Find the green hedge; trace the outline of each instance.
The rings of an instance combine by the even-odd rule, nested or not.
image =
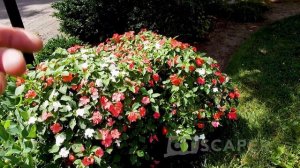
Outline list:
[[[60,21],[62,31],[69,34],[77,36],[84,41],[92,43],[97,43],[104,40],[108,37],[115,33],[122,33],[131,30],[138,31],[142,28],[144,28],[155,31],[166,36],[177,36],[181,40],[190,41],[201,38],[207,32],[210,27],[210,19],[206,14],[204,8],[204,1],[190,0],[168,0],[164,1],[156,0],[115,0],[111,1],[99,0],[80,0],[76,1],[70,0],[62,0],[54,3],[53,7],[59,11],[54,14]]]

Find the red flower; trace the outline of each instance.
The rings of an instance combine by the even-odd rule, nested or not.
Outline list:
[[[204,60],[200,58],[196,58],[195,61],[197,66],[200,67],[204,64]]]
[[[163,127],[162,129],[162,133],[163,135],[167,135],[168,131],[166,127]]]
[[[82,162],[84,166],[88,166],[94,163],[94,159],[91,155],[90,157],[84,157],[82,161]]]
[[[67,76],[62,76],[62,81],[66,83],[68,83],[72,81],[73,80],[73,76],[72,73],[68,73],[70,74]]]
[[[73,154],[69,154],[69,158],[68,156],[69,161],[73,162],[77,159],[76,158]]]
[[[99,111],[97,111],[93,113],[92,120],[93,124],[96,125],[100,123],[101,123],[103,117],[102,116]]]
[[[109,102],[109,100],[104,96],[103,95],[100,99],[100,102],[103,108],[107,110],[108,109],[109,109],[112,104],[113,103]]]
[[[236,113],[237,112],[236,108],[232,107],[230,110],[230,112],[232,112]]]
[[[25,83],[25,79],[24,79],[21,77],[17,77],[16,82],[16,86],[20,86]]]
[[[28,99],[34,99],[37,95],[35,91],[34,90],[30,90],[26,93],[25,98]]]
[[[216,79],[212,79],[212,84],[215,85],[217,84],[217,80]]]
[[[131,69],[131,71],[134,67],[134,63],[130,63],[129,65],[129,69]]]
[[[195,71],[196,67],[195,69],[195,66],[189,66],[189,70],[192,72]]]
[[[205,83],[205,79],[201,77],[198,77],[197,79],[197,83],[200,85],[204,85]]]
[[[117,34],[119,33],[114,33],[116,34],[113,34],[112,39],[115,43],[119,43],[122,36],[122,35]]]
[[[160,76],[156,73],[155,75],[154,73],[152,77],[155,82],[158,82],[160,80]]]
[[[52,85],[54,81],[53,77],[50,77],[46,79],[47,86],[51,86]]]
[[[128,116],[127,117],[130,122],[136,122],[137,119],[139,115],[135,112],[130,112]]]
[[[174,48],[181,47],[182,43],[174,39],[171,39],[171,46]]]
[[[232,99],[236,98],[235,97],[235,93],[234,92],[230,92],[228,96]]]
[[[137,86],[135,86],[135,92],[133,93],[137,94],[139,92],[140,88]]]
[[[100,158],[104,155],[104,152],[102,148],[101,147],[97,148],[97,150],[95,151],[95,155]]]
[[[176,108],[175,110],[174,108],[171,112],[172,115],[175,115],[177,112]]]
[[[112,101],[117,102],[121,101],[125,99],[125,97],[124,93],[120,92],[117,92],[113,94],[112,97]]]
[[[150,103],[150,101],[149,97],[145,96],[144,96],[141,101],[144,105],[146,105]]]
[[[119,138],[121,134],[118,130],[119,129],[115,129],[110,132],[112,133],[110,133],[113,139],[119,139]]]
[[[182,83],[183,79],[178,77],[176,74],[174,74],[170,76],[170,80],[172,84],[178,86]]]
[[[226,78],[222,75],[220,75],[219,78],[219,80],[221,84],[225,82]]]
[[[73,54],[77,52],[81,47],[82,46],[76,45],[75,46],[68,48],[67,51],[71,54]]]
[[[150,87],[154,87],[155,85],[153,80],[149,80],[149,85]]]
[[[146,114],[146,109],[144,107],[140,107],[142,108],[139,108],[139,112],[141,117],[144,117]]]
[[[227,115],[230,120],[237,120],[237,116],[236,112],[229,112],[228,115]]]
[[[155,119],[159,119],[160,117],[160,113],[159,112],[155,112],[153,115],[153,116]]]
[[[55,134],[56,134],[60,132],[63,128],[59,123],[54,123],[56,124],[53,124],[50,128],[54,135]]]
[[[101,141],[101,144],[105,146],[106,148],[110,147],[112,143],[112,138],[110,134],[109,137]]]
[[[205,124],[200,122],[198,124],[197,122],[197,126],[199,129],[203,129],[205,126]]]

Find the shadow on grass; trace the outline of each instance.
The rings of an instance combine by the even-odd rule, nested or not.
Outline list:
[[[237,52],[233,57],[226,71],[240,87],[242,93],[242,97],[239,108],[242,116],[246,121],[244,123],[249,123],[250,132],[244,130],[244,128],[238,130],[241,137],[246,137],[251,141],[255,139],[255,141],[266,141],[265,145],[266,149],[262,148],[260,150],[248,148],[248,152],[253,152],[251,164],[246,158],[244,164],[267,166],[269,165],[278,166],[285,166],[292,163],[291,159],[285,160],[284,155],[289,155],[295,157],[300,157],[300,153],[296,146],[300,141],[300,87],[300,15],[298,15],[275,23],[264,28],[252,36]],[[275,151],[281,147],[291,149],[288,153]],[[299,161],[295,161],[292,165],[300,165]],[[278,162],[280,156],[282,161]]]

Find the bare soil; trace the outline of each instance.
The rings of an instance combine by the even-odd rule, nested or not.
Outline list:
[[[295,15],[300,14],[300,1],[296,2],[288,2],[274,3],[270,4],[270,10],[265,13],[263,21],[254,23],[239,23],[231,21],[227,21],[220,19],[216,19],[213,31],[209,33],[208,37],[208,41],[204,42],[200,44],[200,50],[204,50],[207,54],[209,56],[217,60],[220,64],[222,71],[226,68],[231,56],[248,37],[253,33],[263,26],[264,26],[287,17]]]

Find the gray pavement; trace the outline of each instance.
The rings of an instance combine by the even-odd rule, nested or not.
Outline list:
[[[58,0],[16,0],[22,19],[26,30],[28,30],[39,35],[40,35],[44,42],[45,42],[49,39],[58,35],[59,33],[58,28],[59,30],[59,24],[57,20],[52,16],[54,11],[55,10],[51,8],[51,3]],[[10,22],[7,13],[2,0],[0,0],[0,25],[12,26],[10,24]]]

